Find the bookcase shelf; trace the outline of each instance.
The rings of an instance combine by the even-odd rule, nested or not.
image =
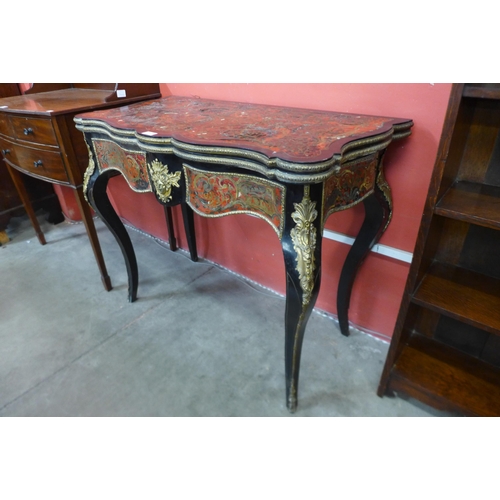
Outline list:
[[[437,341],[418,335],[413,335],[395,364],[391,378],[391,390],[396,393],[401,392],[418,399],[429,405],[439,409],[474,416],[496,416],[500,414],[500,369],[468,355]]]
[[[437,156],[403,299],[378,390],[378,395],[407,395],[439,409],[480,416],[500,416],[500,258],[500,125],[500,84],[453,84]]]
[[[436,206],[435,213],[444,216],[495,229],[500,229],[500,187],[468,182],[458,182],[450,188]]]
[[[491,84],[476,84],[468,83],[470,84],[465,84],[463,93],[464,97],[471,97],[491,99],[500,99],[500,89],[499,84],[489,83]]]
[[[411,298],[414,303],[459,320],[492,333],[500,335],[500,280],[496,279],[458,267],[434,262]]]

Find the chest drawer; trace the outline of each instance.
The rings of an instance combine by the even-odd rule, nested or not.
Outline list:
[[[50,119],[43,118],[27,117],[11,116],[10,120],[14,137],[21,141],[43,145],[58,146],[57,139]]]
[[[24,171],[51,180],[63,182],[69,182],[65,167],[59,152],[43,150],[17,144],[14,147],[15,164]]]
[[[0,137],[0,150],[1,154],[0,159],[4,158],[12,163],[17,164],[17,161],[15,155],[14,144]]]
[[[9,121],[8,116],[2,113],[0,113],[0,134],[2,134],[6,136],[10,136],[11,134],[10,124]]]

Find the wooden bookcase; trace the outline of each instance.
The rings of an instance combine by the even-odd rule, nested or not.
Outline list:
[[[453,84],[437,156],[403,300],[378,390],[378,396],[393,395],[415,398],[433,407],[466,415],[500,416],[500,84]]]

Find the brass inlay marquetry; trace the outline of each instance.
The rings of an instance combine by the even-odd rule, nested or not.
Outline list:
[[[149,173],[157,194],[157,195],[161,202],[166,203],[172,199],[172,188],[175,187],[180,188],[179,183],[181,175],[181,171],[170,173],[167,165],[162,164],[158,159],[154,159],[152,162],[148,163]]]
[[[289,161],[277,157],[271,157],[259,152],[241,148],[204,145],[186,143],[170,137],[151,137],[134,131],[118,129],[101,121],[85,119],[75,119],[76,128],[84,132],[96,132],[106,134],[113,139],[117,139],[121,142],[133,144],[145,151],[155,153],[173,154],[185,160],[192,160],[215,164],[239,167],[257,172],[271,179],[289,183],[305,183],[310,184],[323,182],[338,170],[342,164],[360,157],[383,151],[393,139],[405,137],[411,133],[412,121],[395,125],[385,132],[368,137],[353,140],[346,143],[339,152],[324,160],[310,163]]]
[[[388,218],[384,227],[384,231],[386,230],[392,218],[392,205],[393,207],[392,195],[390,187],[385,178],[382,168],[381,168],[378,174],[377,179],[377,185],[381,191],[388,204],[389,208],[389,213]]]
[[[232,214],[245,213],[253,215],[263,219],[271,225],[281,240],[284,224],[284,208],[286,188],[277,183],[250,175],[225,172],[215,172],[207,170],[202,170],[183,164],[186,182],[186,201],[195,212],[205,217],[219,217]]]
[[[86,141],[85,142],[87,148],[89,156],[89,163],[87,168],[84,173],[83,184],[83,193],[85,198],[88,203],[89,201],[87,195],[88,183],[95,170],[95,163],[93,157],[93,155],[91,149]]]
[[[301,203],[294,203],[295,210],[291,215],[296,225],[291,231],[291,237],[296,254],[297,270],[299,274],[300,284],[303,292],[302,301],[303,306],[307,306],[311,298],[312,291],[314,286],[314,279],[315,261],[314,254],[316,246],[316,241],[317,231],[314,222],[317,217],[316,202],[311,201],[310,196],[310,190],[309,186],[305,186],[303,199]]]
[[[378,163],[378,155],[374,154],[342,165],[341,169],[324,183],[323,190],[323,198],[324,202],[323,215],[323,225],[329,215],[335,212],[347,209],[357,204],[373,193],[376,181],[376,174]]]
[[[150,192],[151,188],[147,172],[145,152],[127,149],[122,145],[108,139],[92,138],[92,142],[98,169],[102,172],[109,170],[114,170],[121,173],[129,186],[133,191],[140,192]]]

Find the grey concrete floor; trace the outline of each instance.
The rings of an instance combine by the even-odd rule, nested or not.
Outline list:
[[[356,330],[348,338],[341,336],[334,320],[316,312],[311,316],[305,335],[301,365],[298,410],[292,416],[285,407],[284,354],[284,298],[206,261],[192,263],[185,251],[171,252],[164,243],[129,228],[139,263],[139,299],[132,304],[127,301],[127,279],[123,258],[113,237],[97,218],[96,225],[114,289],[107,293],[103,288],[83,224],[48,224],[40,214],[39,219],[47,240],[46,246],[40,245],[27,218],[13,218],[7,228],[11,241],[0,248],[0,416],[183,416],[318,417],[437,416],[441,414],[416,402],[377,396],[376,390],[389,344]]]

